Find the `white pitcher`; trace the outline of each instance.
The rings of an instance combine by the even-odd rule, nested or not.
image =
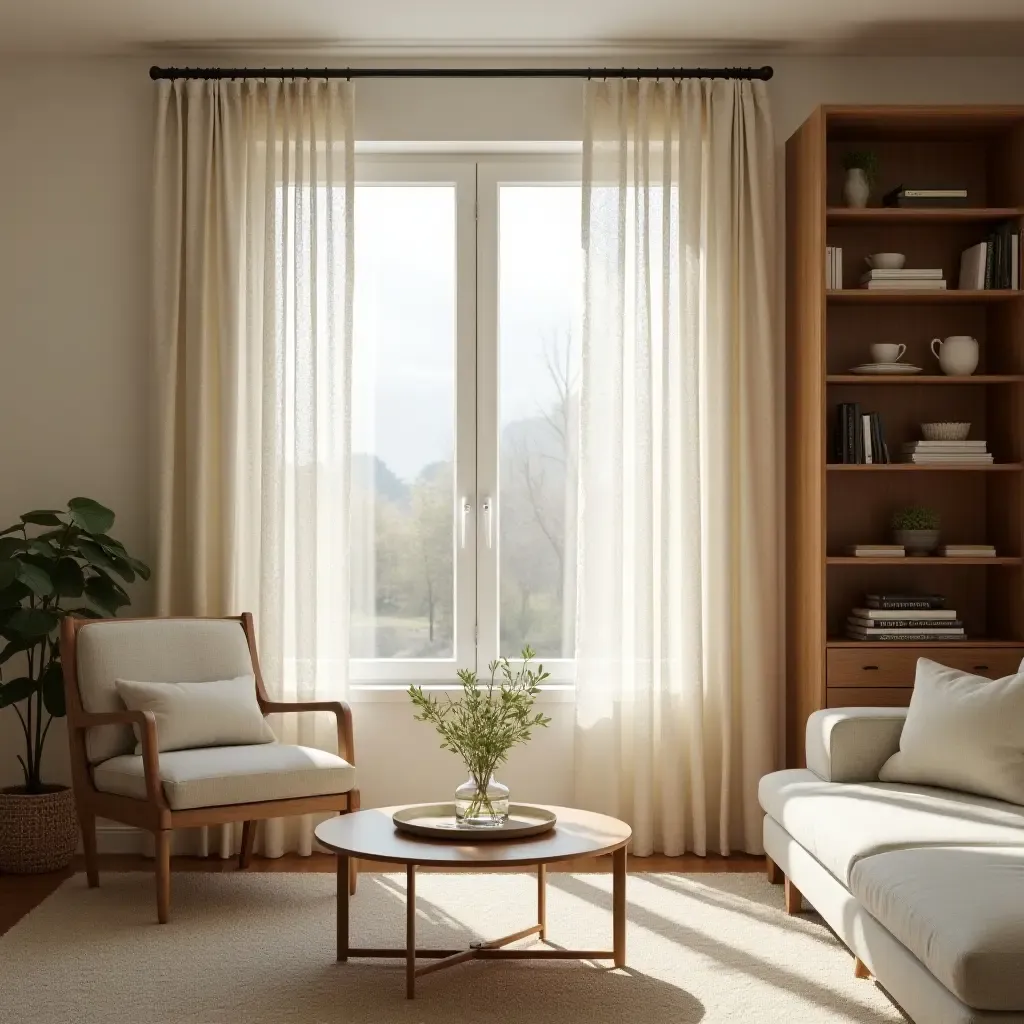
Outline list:
[[[943,340],[936,338],[931,341],[931,350],[939,362],[943,373],[952,376],[965,376],[973,374],[979,362],[979,343],[971,336],[951,336]]]

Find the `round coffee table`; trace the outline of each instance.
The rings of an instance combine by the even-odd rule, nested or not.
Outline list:
[[[350,957],[404,958],[406,962],[406,996],[414,999],[416,978],[473,959],[610,959],[618,968],[626,965],[626,847],[632,834],[629,826],[614,818],[571,808],[549,807],[558,816],[555,828],[546,834],[515,841],[482,840],[474,844],[417,837],[397,831],[391,818],[399,806],[352,812],[323,822],[315,830],[317,841],[337,853],[337,960],[346,962]],[[537,924],[496,940],[474,943],[467,949],[417,949],[415,941],[415,882],[417,866],[432,866],[452,869],[529,866],[537,868]],[[613,862],[613,946],[612,950],[538,949],[504,949],[508,944],[534,934],[546,941],[546,865],[577,858],[589,858],[611,853]],[[355,948],[349,944],[349,858],[405,864],[407,877],[406,948]],[[431,963],[417,967],[417,957],[432,959]]]

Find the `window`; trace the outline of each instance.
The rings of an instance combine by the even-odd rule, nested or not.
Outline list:
[[[357,161],[353,359],[352,677],[357,684],[452,681],[456,667],[485,668],[498,654],[515,655],[529,643],[557,679],[570,679],[574,655],[576,425],[582,304],[579,166],[538,157],[499,162],[369,157]]]

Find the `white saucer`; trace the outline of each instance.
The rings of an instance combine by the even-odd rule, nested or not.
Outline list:
[[[872,363],[863,364],[853,368],[850,372],[856,374],[893,375],[906,375],[920,373],[922,368],[904,363]]]

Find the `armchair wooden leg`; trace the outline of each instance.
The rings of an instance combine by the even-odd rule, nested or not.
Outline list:
[[[787,914],[792,915],[800,913],[802,909],[802,896],[800,892],[792,882],[789,877],[786,877],[784,885],[785,907]]]
[[[255,838],[256,826],[256,821],[248,820],[243,823],[241,839],[241,847],[239,855],[239,869],[245,869],[249,867],[251,860]]]
[[[779,867],[767,854],[765,858],[766,864],[766,870],[768,881],[774,885],[782,884],[784,879],[783,873]]]
[[[96,819],[94,814],[84,811],[80,807],[78,814],[80,825],[86,869],[88,887],[93,888],[99,886],[98,861],[96,839]]]
[[[155,833],[156,852],[155,862],[158,920],[161,924],[166,923],[169,919],[170,885],[170,853],[172,830],[160,830]]]

